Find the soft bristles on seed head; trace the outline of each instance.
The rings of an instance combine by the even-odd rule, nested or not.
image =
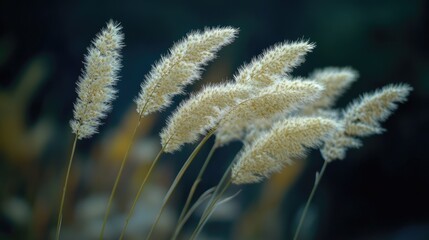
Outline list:
[[[343,112],[343,116],[341,120],[345,128],[340,130],[327,139],[324,146],[321,151],[323,156],[326,161],[332,161],[338,159],[344,159],[347,148],[356,148],[361,146],[361,144],[357,137],[362,137],[381,133],[385,130],[381,128],[380,123],[388,118],[392,112],[397,108],[397,104],[406,101],[407,97],[412,89],[409,85],[403,84],[399,85],[390,85],[382,88],[382,89],[370,94],[366,94],[354,102]]]
[[[81,76],[77,84],[77,90],[78,98],[74,105],[74,117],[70,122],[73,133],[77,134],[79,139],[90,137],[97,132],[98,125],[101,125],[101,119],[105,117],[110,108],[116,92],[114,87],[118,79],[118,72],[121,66],[120,61],[120,50],[123,46],[123,35],[121,32],[121,26],[113,21],[109,21],[106,26],[97,36],[93,41],[85,58],[85,66]]]
[[[162,110],[170,105],[174,95],[181,94],[185,86],[190,84],[200,78],[202,67],[215,57],[215,53],[222,47],[232,42],[238,32],[237,29],[229,27],[221,27],[217,28],[207,28],[204,32],[196,31],[188,34],[185,38],[174,45],[166,56],[162,57],[160,61],[154,65],[142,84],[140,93],[135,101],[137,105],[137,111],[140,116],[146,115],[156,111]]]
[[[360,140],[356,138],[348,136],[344,134],[344,129],[338,130],[331,136],[325,140],[324,145],[321,149],[321,153],[324,160],[330,162],[334,160],[343,160],[346,156],[346,150],[349,148],[358,148],[362,146],[362,144]]]
[[[321,95],[319,99],[310,104],[303,109],[302,112],[307,115],[312,114],[320,109],[327,109],[331,108],[334,104],[338,97],[342,95],[358,77],[358,73],[354,70],[346,67],[344,68],[327,67],[327,68],[316,70],[310,75],[309,79],[318,83],[324,86],[324,90]]]
[[[195,142],[202,135],[206,134],[208,130],[214,127],[215,125],[224,114],[241,99],[248,98],[251,91],[249,86],[237,84],[229,83],[215,86],[209,86],[205,88],[199,93],[193,96],[188,100],[179,106],[169,119],[167,125],[161,132],[161,142],[164,147],[164,151],[168,152],[172,152],[179,149],[183,144]]]
[[[378,122],[383,121],[389,117],[393,110],[397,109],[397,103],[400,103],[406,101],[407,97],[412,89],[409,85],[403,84],[401,85],[389,85],[384,87],[378,91],[371,94],[366,94],[362,96],[359,100],[354,102],[345,110],[344,115],[344,119],[348,122],[356,122],[358,121],[369,125],[378,126]]]
[[[274,46],[266,50],[259,56],[255,58],[248,64],[241,67],[239,71],[235,76],[236,83],[249,84],[260,87],[264,87],[268,86],[274,82],[276,77],[287,74],[295,67],[301,64],[304,60],[304,56],[313,49],[315,45],[306,41],[299,41],[295,42],[286,42],[274,45]]]
[[[239,140],[243,138],[247,126],[252,122],[258,119],[267,119],[273,117],[277,114],[290,112],[295,110],[305,104],[315,100],[323,89],[323,87],[317,83],[308,81],[295,80],[293,81],[287,81],[277,82],[268,87],[261,89],[258,95],[241,102],[236,108],[221,121],[219,128],[216,134],[217,139],[217,144],[224,145],[234,140]]]
[[[270,131],[262,135],[251,144],[246,146],[238,156],[237,160],[232,169],[232,182],[235,184],[245,184],[258,182],[268,177],[274,172],[281,170],[286,165],[292,163],[292,159],[304,156],[307,148],[311,148],[320,145],[322,138],[340,126],[333,120],[317,117],[300,117],[298,118],[291,118],[280,121],[275,124]]]
[[[243,131],[243,134],[236,134],[242,139],[240,139],[244,144],[248,144],[252,143],[257,139],[263,134],[267,132],[276,122],[284,119],[286,117],[279,117],[284,115],[283,114],[279,114],[275,116],[270,118],[257,119],[251,122],[247,125]]]

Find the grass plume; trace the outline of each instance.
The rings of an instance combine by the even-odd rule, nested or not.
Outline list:
[[[172,152],[179,149],[184,143],[191,143],[197,141],[200,135],[204,135],[217,124],[219,120],[225,113],[229,109],[238,103],[239,101],[248,97],[250,93],[250,88],[245,85],[230,83],[213,86],[209,86],[205,88],[199,93],[193,96],[178,107],[168,120],[166,127],[161,132],[161,142],[164,147],[167,139],[171,137],[168,146],[166,146],[166,152]]]
[[[123,36],[120,25],[110,20],[107,25],[97,36],[93,41],[85,58],[85,67],[77,84],[77,91],[78,97],[74,106],[74,117],[70,123],[72,130],[79,138],[77,139],[88,138],[95,134],[99,125],[101,125],[101,119],[106,117],[107,112],[110,110],[112,101],[115,97],[116,91],[114,87],[118,79],[118,73],[121,67],[120,60],[120,51],[123,46]]]
[[[254,183],[259,181],[282,169],[285,164],[292,164],[292,159],[299,157],[303,157],[305,153],[305,149],[315,147],[321,144],[322,137],[327,135],[339,126],[334,120],[317,117],[306,118],[304,117],[298,117],[284,120],[276,123],[269,132],[260,136],[253,144],[246,146],[238,156],[237,160],[232,169],[232,183],[237,184]]]
[[[174,95],[182,93],[184,87],[199,79],[201,75],[202,67],[215,57],[215,53],[222,47],[232,42],[239,30],[229,27],[223,27],[221,28],[208,28],[202,32],[198,31],[192,32],[183,39],[174,45],[166,56],[162,57],[160,61],[153,66],[151,71],[147,75],[141,86],[141,90],[135,101],[137,105],[137,111],[140,116],[164,109],[171,104],[172,99]]]
[[[74,118],[70,122],[72,131],[75,135],[71,154],[66,173],[60,206],[58,218],[56,238],[58,240],[60,236],[63,209],[71,167],[78,139],[88,138],[97,133],[98,126],[101,125],[101,119],[107,116],[107,112],[111,109],[111,104],[115,96],[116,91],[114,87],[118,79],[118,73],[121,67],[120,60],[120,51],[123,46],[123,35],[121,32],[121,26],[113,21],[109,21],[104,29],[97,35],[88,51],[88,53],[85,57],[85,66],[81,76],[77,84],[77,91],[78,97],[74,106]]]
[[[369,94],[365,94],[357,100],[356,100],[347,107],[339,121],[344,125],[343,130],[338,131],[325,141],[325,144],[321,151],[323,158],[327,161],[332,161],[336,159],[344,159],[346,155],[346,150],[351,147],[356,148],[361,146],[360,140],[356,137],[362,137],[381,133],[385,130],[380,126],[380,122],[387,119],[397,107],[397,104],[406,101],[407,97],[412,89],[411,87],[405,84],[400,85],[388,85],[379,90]]]
[[[279,77],[288,73],[295,67],[301,64],[304,60],[304,56],[309,52],[311,52],[315,45],[307,41],[298,41],[294,42],[287,42],[279,43],[267,49],[260,55],[252,60],[249,64],[242,66],[234,77],[237,83],[248,84],[258,87],[264,87],[269,86],[275,81],[275,77]]]

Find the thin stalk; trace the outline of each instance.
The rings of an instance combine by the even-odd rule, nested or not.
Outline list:
[[[165,208],[167,203],[171,197],[179,182],[190,165],[203,146],[207,141],[214,133],[216,129],[214,128],[206,134],[206,135],[200,142],[188,158],[180,170],[169,189],[164,198],[163,201],[160,211],[159,211],[155,221],[152,225],[152,226],[146,238],[146,240],[150,239],[151,236],[156,226],[160,219],[160,217],[162,213]]]
[[[195,235],[199,228],[201,228],[201,226],[209,214],[210,206],[214,205],[216,200],[216,196],[220,194],[219,193],[221,190],[222,185],[224,185],[227,180],[229,175],[230,175],[231,171],[234,161],[232,161],[229,165],[227,169],[226,169],[213,194],[209,202],[209,204],[205,209],[194,231],[193,235]]]
[[[104,218],[102,228],[99,239],[102,240],[104,235],[104,232],[108,216],[110,212],[111,206],[112,201],[115,194],[118,183],[120,178],[122,174],[122,171],[128,156],[128,154],[133,142],[138,128],[145,113],[145,111],[150,101],[149,101],[152,97],[159,84],[156,84],[152,90],[147,100],[142,108],[142,111],[138,113],[139,115],[138,123],[137,124],[132,135],[131,140],[127,148],[127,150],[122,161],[118,174],[116,179],[110,196],[109,199],[106,212]],[[171,68],[175,66],[176,64],[175,62],[168,70],[167,74],[169,74]],[[164,77],[162,74],[161,78]]]
[[[58,218],[57,227],[56,239],[59,240],[60,236],[60,232],[62,223],[62,219],[63,209],[68,182],[69,176],[71,169],[72,164],[75,151],[78,138],[78,134],[76,133],[73,143],[73,145],[69,161],[66,174],[65,180],[63,188],[62,196],[60,206]]]
[[[218,144],[214,144],[211,149],[208,155],[205,160],[203,165],[199,172],[199,173],[195,181],[192,186],[186,202],[183,209],[181,214],[179,218],[179,222],[181,221],[188,210],[190,203],[198,185],[201,181],[204,173],[214,153],[218,146],[216,145]]]
[[[218,194],[215,193],[213,196],[213,201],[211,201],[209,206],[206,209],[198,224],[196,228],[191,236],[190,240],[194,240],[199,234],[211,214],[216,206],[216,204],[225,192],[228,189],[232,182],[232,180],[230,177]],[[219,186],[222,184],[220,183],[218,186]]]
[[[172,239],[176,239],[181,229],[185,222],[181,223],[183,221],[187,221],[183,219],[186,215],[188,211],[188,209],[194,194],[198,185],[201,181],[204,173],[214,153],[217,148],[218,147],[216,143],[212,146],[212,147],[201,169],[197,177],[192,186],[190,191],[183,209],[181,213],[179,218],[177,227],[176,228]]]
[[[206,200],[211,197],[215,189],[215,187],[212,187],[201,195],[196,201],[190,208],[187,212],[182,221],[179,222],[177,227],[176,228],[175,233],[171,240],[176,240],[179,235],[180,231],[186,222],[192,215],[198,207],[202,205],[205,201]]]
[[[310,204],[317,189],[321,179],[323,176],[326,168],[328,164],[328,161],[324,161],[324,163],[319,173],[316,178],[316,180],[309,197],[307,201],[304,209],[302,214],[296,231],[294,236],[293,240],[297,240],[302,226],[306,215]]]
[[[135,208],[136,205],[141,195],[143,189],[146,183],[154,168],[154,167],[161,157],[163,155],[165,147],[168,143],[164,145],[157,155],[155,159],[152,163],[144,179],[141,184],[139,189],[135,197],[131,208],[126,220],[125,224],[121,233],[120,238],[121,240],[123,239],[129,222],[134,212]]]
[[[116,192],[117,187],[123,171],[123,169],[127,160],[129,152],[131,148],[134,141],[135,136],[141,122],[141,116],[139,116],[138,122],[135,127],[133,132],[125,154],[123,158],[116,178],[109,198],[105,214],[103,221],[102,228],[99,237],[100,240],[102,240],[104,236],[104,233],[107,221],[111,208],[112,202]]]
[[[219,183],[216,188],[214,193],[211,198],[209,203],[210,205],[205,209],[201,218],[192,236],[196,238],[197,232],[198,229],[202,227],[201,226],[209,214],[208,209],[209,211],[210,206],[215,204],[215,200],[217,195],[218,195],[221,190],[221,186],[225,183],[229,175],[234,162],[235,161],[232,161],[223,175]],[[236,105],[232,108],[224,115],[222,119],[220,119],[216,125],[216,127],[217,127],[223,124],[223,121],[229,121],[228,116],[233,113],[234,113],[235,108],[236,109],[243,104],[249,101],[256,99],[257,98],[250,98],[243,101]]]

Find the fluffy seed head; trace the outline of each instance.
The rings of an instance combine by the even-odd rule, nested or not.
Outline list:
[[[397,108],[397,104],[406,101],[407,97],[412,89],[410,86],[403,84],[401,85],[389,85],[373,93],[364,95],[359,99],[355,101],[343,112],[342,123],[344,125],[344,129],[336,133],[330,138],[327,139],[324,146],[321,151],[323,156],[326,161],[331,161],[337,159],[344,159],[347,148],[357,147],[361,146],[360,141],[356,138],[381,133],[385,130],[381,128],[380,123],[388,118],[392,112]]]
[[[162,144],[165,148],[165,152],[172,152],[179,149],[184,143],[191,143],[197,140],[199,136],[207,133],[207,131],[213,128],[226,111],[236,104],[241,99],[247,98],[250,92],[250,87],[238,84],[229,83],[215,86],[208,86],[199,93],[190,97],[190,99],[180,105],[169,119],[167,125],[162,131],[160,135]]]
[[[85,66],[77,84],[77,90],[78,97],[74,105],[74,117],[70,122],[73,133],[77,134],[79,139],[90,137],[97,132],[97,128],[101,124],[100,120],[105,117],[111,107],[111,103],[115,97],[116,91],[114,87],[118,79],[118,72],[121,66],[120,61],[120,50],[123,46],[123,35],[121,32],[121,26],[113,21],[109,21],[106,26],[97,36],[92,43],[85,58]]]
[[[346,156],[346,150],[349,148],[358,148],[362,146],[362,144],[360,140],[356,138],[348,136],[344,134],[344,129],[340,129],[342,130],[337,130],[334,134],[325,140],[323,148],[321,149],[321,153],[324,160],[330,162],[337,159],[341,160],[345,158]]]
[[[256,86],[263,87],[271,85],[275,79],[275,78],[288,73],[295,67],[303,62],[305,54],[311,51],[315,45],[306,41],[299,41],[295,42],[286,42],[275,45],[267,50],[259,56],[253,59],[250,64],[245,65],[241,67],[238,73],[235,77],[236,82],[244,84],[250,84]]]
[[[402,85],[389,85],[384,87],[380,90],[370,94],[365,94],[358,100],[354,102],[345,110],[344,114],[344,118],[347,124],[347,125],[352,124],[356,122],[360,122],[366,124],[374,126],[378,126],[379,122],[386,120],[397,107],[397,104],[406,101],[407,97],[412,89],[409,85],[404,84]]]
[[[284,120],[285,118],[282,113],[277,115],[271,118],[269,118],[257,119],[248,124],[243,131],[243,135],[242,139],[238,139],[240,140],[245,144],[251,144],[263,134],[264,134],[270,130],[271,128],[277,121]]]
[[[321,95],[319,99],[310,104],[301,111],[306,115],[315,113],[318,109],[327,109],[331,108],[334,104],[338,97],[342,95],[358,77],[358,73],[354,70],[350,68],[340,68],[328,67],[320,70],[316,70],[310,75],[309,79],[321,84],[325,88]]]
[[[189,34],[182,40],[174,45],[166,56],[162,57],[160,61],[154,65],[142,84],[140,93],[135,101],[137,105],[137,111],[140,116],[149,114],[156,111],[161,110],[170,105],[174,95],[182,93],[185,86],[200,78],[202,67],[215,57],[215,53],[222,47],[232,42],[239,30],[229,27],[223,27],[221,28],[209,28],[202,32],[196,31]]]
[[[305,104],[315,100],[323,89],[323,87],[316,83],[308,81],[295,80],[293,81],[289,81],[277,82],[270,86],[262,89],[256,96],[245,100],[235,107],[233,111],[225,117],[219,125],[219,128],[216,134],[217,144],[224,145],[234,140],[239,140],[243,138],[247,127],[256,120],[261,119],[268,119],[273,117],[277,114],[283,113],[284,114],[295,110]]]
[[[282,169],[284,165],[292,163],[292,159],[305,156],[306,148],[315,147],[319,145],[323,137],[330,133],[335,129],[338,128],[338,124],[333,120],[317,117],[301,117],[297,118],[291,118],[280,121],[275,124],[270,131],[262,135],[251,144],[245,146],[243,150],[238,154],[235,164],[232,169],[232,182],[235,184],[242,184],[258,182],[276,172]]]

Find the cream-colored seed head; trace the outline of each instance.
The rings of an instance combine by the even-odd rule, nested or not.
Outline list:
[[[277,121],[284,120],[285,118],[283,114],[279,114],[275,116],[270,118],[257,119],[249,123],[245,128],[242,139],[238,139],[236,140],[240,140],[245,144],[251,144],[263,134],[270,130],[271,128]]]
[[[97,132],[97,128],[101,124],[100,120],[105,117],[111,107],[111,103],[115,97],[116,91],[114,87],[118,79],[118,72],[121,66],[120,61],[120,50],[123,46],[123,35],[119,24],[109,21],[107,25],[97,36],[92,42],[92,46],[88,49],[88,53],[85,57],[85,67],[77,84],[77,90],[78,98],[74,105],[74,118],[70,122],[73,133],[77,134],[78,139],[86,138],[90,137]]]
[[[298,117],[296,118],[291,118],[280,121],[275,124],[270,131],[262,135],[251,144],[246,146],[237,156],[236,162],[233,166],[232,171],[232,182],[235,184],[242,184],[259,182],[264,178],[269,177],[272,173],[281,170],[285,164],[292,164],[292,159],[305,156],[306,148],[316,147],[320,144],[323,137],[329,134],[339,127],[336,121],[319,117]]]
[[[303,116],[300,114],[300,110],[297,112],[282,112],[277,114],[270,118],[260,119],[255,120],[251,122],[246,126],[244,131],[242,131],[243,135],[241,139],[236,138],[237,140],[241,140],[244,144],[249,144],[253,142],[260,136],[269,130],[276,122],[284,120],[288,118],[298,116]],[[321,117],[331,119],[335,119],[335,120],[339,119],[339,111],[330,109],[326,110],[319,109],[314,112],[304,116],[311,117]],[[305,104],[305,106],[311,105],[314,101]],[[236,136],[240,136],[239,134]]]
[[[319,99],[308,105],[301,111],[306,115],[312,114],[321,109],[328,109],[332,107],[339,96],[341,96],[350,86],[357,79],[358,75],[357,71],[350,68],[343,68],[327,67],[327,68],[316,70],[310,75],[309,79],[321,84],[325,88],[321,95]]]
[[[185,86],[200,78],[202,67],[215,57],[215,53],[222,47],[232,42],[239,30],[229,27],[223,27],[221,28],[213,28],[207,29],[203,32],[196,31],[189,34],[181,41],[177,43],[170,49],[169,54],[163,57],[158,63],[154,65],[142,84],[140,93],[135,101],[137,105],[137,111],[140,116],[146,115],[156,111],[161,110],[170,105],[174,95],[181,94]]]
[[[345,135],[343,129],[339,130],[337,130],[334,134],[325,140],[324,145],[321,150],[322,158],[323,156],[324,160],[330,162],[337,159],[341,160],[345,158],[346,156],[346,150],[349,148],[358,148],[362,146],[362,144],[360,140],[356,138],[348,136]]]
[[[360,141],[355,137],[362,137],[381,133],[385,130],[381,128],[380,123],[388,118],[393,111],[397,108],[397,104],[406,101],[407,97],[412,89],[410,86],[404,84],[402,85],[389,85],[371,94],[365,94],[360,99],[353,102],[344,112],[341,120],[344,128],[326,140],[325,145],[321,150],[323,158],[327,161],[332,161],[338,159],[344,159],[347,148],[357,147],[361,146]]]
[[[199,93],[193,96],[188,100],[179,106],[169,119],[166,127],[161,132],[161,142],[164,147],[164,151],[168,152],[172,152],[179,149],[184,143],[191,143],[198,140],[199,136],[205,134],[218,123],[219,119],[241,99],[248,98],[251,91],[249,86],[237,84],[230,83],[214,86],[209,86],[205,88]]]
[[[271,86],[261,89],[257,95],[240,103],[234,110],[223,119],[216,134],[217,144],[224,145],[234,140],[239,140],[243,139],[247,127],[256,120],[261,119],[269,119],[280,113],[285,114],[297,109],[307,103],[314,101],[320,94],[323,89],[321,85],[314,82],[297,80],[292,81],[286,81],[276,82]]]
[[[255,58],[248,64],[241,67],[239,71],[235,76],[236,83],[248,84],[260,87],[266,87],[273,83],[277,77],[289,73],[292,69],[300,64],[304,61],[304,57],[306,53],[311,52],[315,45],[306,41],[299,41],[295,42],[286,42],[275,45],[267,50],[259,56]]]
[[[412,89],[409,85],[403,84],[401,85],[390,85],[386,86],[379,90],[371,94],[367,94],[363,95],[360,99],[354,102],[345,110],[344,114],[344,118],[347,124],[347,125],[352,124],[355,122],[359,122],[370,125],[374,126],[378,126],[378,123],[387,119],[397,107],[397,103],[400,103],[406,101],[407,97]]]
[[[329,67],[323,69],[314,71],[310,76],[309,80],[316,82],[323,86],[324,88],[323,92],[317,100],[309,102],[299,110],[299,114],[304,116],[323,117],[334,119],[338,119],[338,112],[329,108],[333,106],[336,99],[356,80],[358,73],[350,68],[339,68]],[[237,131],[231,131],[231,129],[227,129],[227,136],[233,137],[233,139],[239,139],[246,143],[247,142],[251,142],[258,136],[269,129],[276,121],[283,120],[291,115],[287,113],[285,114],[279,114],[276,116],[268,119],[264,119],[257,121],[253,121],[246,126],[240,126],[245,128],[245,130],[239,127],[235,127]],[[290,77],[283,77],[282,81],[291,81]],[[231,141],[226,139],[225,138],[225,142]]]

